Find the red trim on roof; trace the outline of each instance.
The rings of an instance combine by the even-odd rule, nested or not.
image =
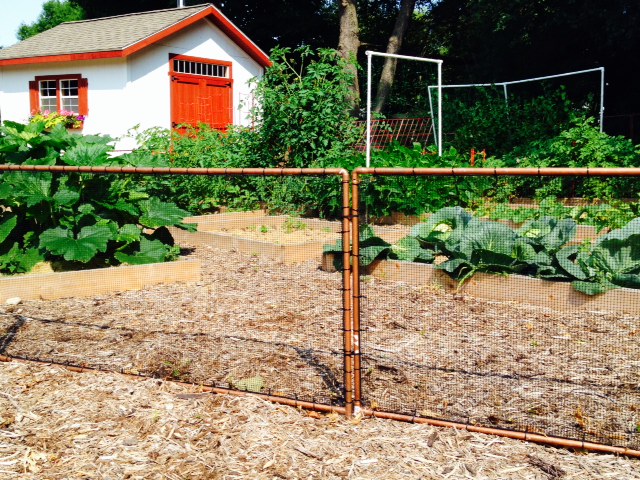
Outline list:
[[[0,60],[0,66],[35,64],[58,62],[62,62],[126,57],[168,37],[206,18],[210,19],[217,27],[246,52],[249,56],[263,67],[271,67],[271,60],[249,38],[236,27],[218,10],[211,6],[173,25],[168,28],[130,46],[120,51],[93,52],[72,54],[17,58]]]
[[[124,56],[122,51],[109,51],[107,52],[94,52],[74,54],[69,54],[33,57],[28,57],[0,60],[0,66],[36,64],[44,63],[78,61],[111,58],[119,58]]]

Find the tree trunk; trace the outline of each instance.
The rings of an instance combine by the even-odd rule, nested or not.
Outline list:
[[[356,66],[358,50],[360,46],[358,21],[356,5],[356,0],[339,0],[340,24],[339,42],[338,49],[342,57],[348,62],[347,71],[353,75],[353,82],[349,87],[350,93],[349,98],[352,110],[358,112],[360,100],[359,85]]]
[[[389,38],[386,53],[396,54],[400,51],[403,39],[409,24],[415,6],[416,0],[402,0],[392,34]],[[386,56],[378,86],[374,110],[376,112],[380,112],[386,103],[389,93],[394,81],[397,59]]]

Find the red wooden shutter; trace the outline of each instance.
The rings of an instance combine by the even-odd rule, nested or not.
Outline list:
[[[85,78],[79,78],[79,89],[78,93],[79,101],[79,111],[80,115],[88,115],[88,80]]]
[[[30,107],[30,111],[32,114],[40,109],[39,95],[38,82],[36,81],[29,81],[29,85]]]

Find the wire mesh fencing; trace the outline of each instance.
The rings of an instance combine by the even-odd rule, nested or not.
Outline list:
[[[0,278],[0,358],[19,358],[175,380],[220,389],[252,392],[294,404],[325,407],[351,414],[356,406],[368,411],[561,438],[640,450],[640,348],[637,341],[640,330],[640,232],[638,202],[628,202],[639,194],[638,169],[358,169],[351,176],[343,170],[257,169],[160,169],[125,167],[59,167],[2,165],[2,192],[5,209],[0,229],[5,247],[29,243],[58,256],[35,274]],[[230,202],[239,195],[253,202],[254,211],[209,213],[183,218],[191,197]],[[392,191],[415,201],[414,215],[379,216]],[[550,191],[578,193],[593,200],[595,192],[617,193],[620,199],[610,204],[592,200],[550,200]],[[31,223],[18,229],[12,222],[27,205]],[[319,212],[308,199],[318,195],[335,200]],[[20,262],[4,251],[1,260],[18,272]],[[53,212],[63,220],[40,231]],[[178,257],[174,262],[148,263],[156,256]],[[18,185],[29,186],[15,200]]]
[[[534,201],[513,205],[514,196],[550,187],[551,182],[563,182],[585,192],[589,189],[613,187],[626,197],[638,197],[638,169],[614,172],[603,170],[397,169],[358,169],[354,178],[354,254],[360,261],[354,265],[354,331],[360,342],[357,346],[355,400],[368,410],[450,422],[630,448],[640,449],[640,350],[637,339],[640,329],[640,238],[637,204],[619,203],[618,208],[584,200],[568,208],[560,201]],[[421,216],[403,217],[404,224],[382,226],[368,223],[364,213],[372,208],[379,182],[413,183],[412,192],[418,192],[461,191],[478,195],[458,195]]]
[[[350,305],[349,241],[349,174],[339,170],[253,170],[101,168],[25,167],[29,171],[3,173],[6,186],[15,180],[43,186],[41,198],[32,200],[41,209],[68,209],[70,217],[41,233],[34,225],[26,225],[40,236],[39,243],[58,260],[37,265],[35,274],[1,279],[0,356],[42,361],[167,379],[218,388],[246,391],[285,399],[350,409],[351,398]],[[180,207],[171,201],[180,194],[171,185],[203,188],[214,183],[215,191],[241,192],[253,182],[256,210],[247,212],[220,212],[182,218]],[[299,192],[311,187],[327,187],[338,198],[333,220],[301,217],[300,212],[268,214],[264,207],[282,196],[282,189]],[[320,270],[323,244],[344,240],[344,270],[331,273]],[[146,264],[163,247],[177,257],[173,262]],[[79,195],[72,195],[70,185],[88,185]],[[126,184],[129,189],[110,198],[111,193]],[[21,290],[15,290],[10,281],[22,282]],[[84,254],[92,249],[98,254],[90,259]],[[107,259],[105,250],[113,250],[114,259]],[[5,171],[19,167],[1,166]],[[126,218],[116,225],[119,216]]]

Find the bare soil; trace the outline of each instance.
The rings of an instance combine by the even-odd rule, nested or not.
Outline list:
[[[294,245],[312,242],[323,242],[329,244],[335,243],[337,235],[334,231],[329,228],[316,228],[309,226],[302,221],[298,221],[293,218],[290,222],[279,226],[263,225],[258,222],[254,225],[234,228],[228,227],[223,227],[213,233],[222,233],[249,239],[272,243],[280,245]]]
[[[603,312],[566,314],[547,309],[487,301],[366,277],[363,284],[363,347],[362,370],[364,402],[372,408],[622,445],[638,449],[640,354],[640,319]],[[278,265],[263,257],[201,247],[189,253],[203,262],[203,277],[196,285],[169,285],[89,299],[26,302],[0,310],[0,354],[140,374],[216,386],[256,389],[266,393],[330,404],[342,403],[342,287],[340,274],[320,271],[315,260],[295,266]],[[88,458],[71,443],[59,448],[59,432],[82,435],[104,437],[101,423],[87,416],[88,432],[78,434],[73,414],[87,409],[84,388],[101,390],[102,376],[55,373],[60,391],[47,381],[57,368],[10,364],[2,367],[9,397],[0,395],[0,417],[11,408],[35,412],[37,428],[54,440],[23,448],[31,427],[12,437],[20,424],[13,420],[0,430],[9,432],[6,452],[0,435],[0,472],[7,452],[12,468],[28,468],[31,452],[45,452],[35,467],[53,468],[66,454],[74,467],[95,473],[76,477],[50,476],[33,478],[444,478],[537,478],[604,478],[613,471],[611,478],[639,478],[635,462],[604,456],[578,456],[559,467],[566,477],[546,472],[565,452],[526,446],[536,459],[506,455],[506,464],[479,458],[482,451],[493,454],[492,445],[520,445],[509,441],[456,432],[436,433],[450,439],[436,457],[428,456],[430,428],[367,420],[360,425],[374,425],[373,430],[324,416],[313,428],[306,426],[309,418],[279,406],[251,418],[261,407],[259,401],[225,399],[205,402],[190,415],[187,408],[173,414],[167,431],[123,421],[107,428],[160,446],[180,442],[180,455],[192,461],[192,471],[165,457],[176,473],[147,473],[149,443],[126,462],[146,466],[125,476],[120,456],[112,460],[108,441],[95,441]],[[225,443],[229,455],[243,450],[245,460],[233,462],[218,476],[203,477],[202,471],[220,471],[211,456],[230,427],[237,439],[252,432],[279,428],[264,420],[283,412],[297,417],[287,420],[281,438],[287,445],[261,443],[260,437]],[[133,382],[111,375],[103,379],[127,391],[143,404],[154,404],[156,390],[177,388],[165,383]],[[225,427],[211,433],[208,426],[188,427],[196,415],[214,415]],[[53,419],[47,434],[47,408],[56,409],[69,413],[68,420]],[[603,470],[584,470],[580,465],[583,458],[601,459]],[[170,434],[172,427],[198,430],[179,439]],[[371,449],[354,450],[353,429]],[[239,420],[223,416],[224,409],[244,411]],[[272,458],[252,456],[249,445],[259,452],[275,450]],[[114,392],[114,405],[127,394]],[[318,450],[309,450],[306,442],[318,442]],[[95,415],[106,415],[98,402]],[[334,445],[350,445],[344,453]],[[412,442],[425,448],[416,453]],[[103,464],[95,460],[101,456],[109,457]],[[271,470],[280,464],[281,474]],[[42,411],[35,407],[42,398]],[[313,454],[300,453],[295,446]]]

